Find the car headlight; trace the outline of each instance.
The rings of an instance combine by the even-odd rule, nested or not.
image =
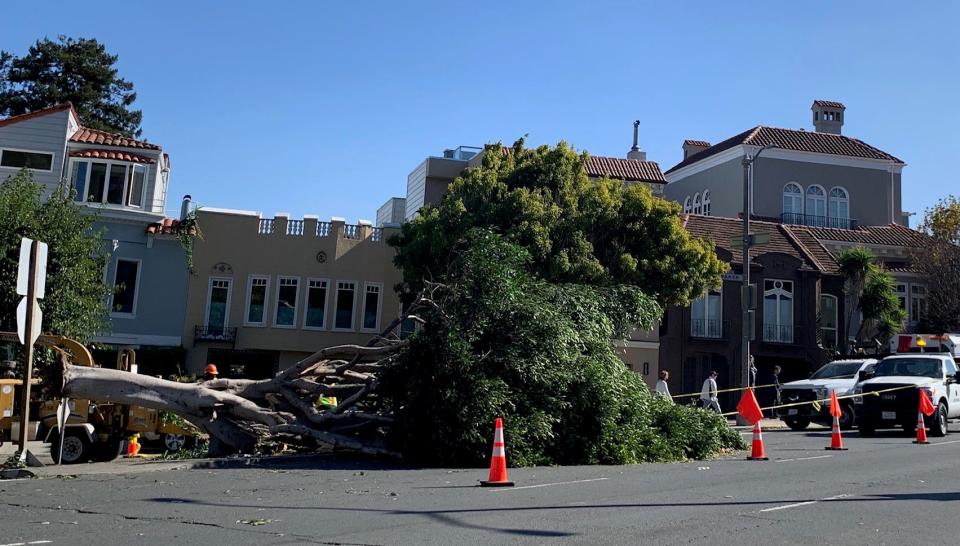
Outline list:
[[[934,392],[932,388],[926,387],[921,387],[920,390],[926,393],[926,394],[931,401],[933,400]]]

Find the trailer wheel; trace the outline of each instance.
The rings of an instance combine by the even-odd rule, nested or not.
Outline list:
[[[50,449],[52,458],[55,463],[72,464],[85,462],[89,459],[91,451],[91,443],[84,433],[80,431],[67,429],[63,441],[63,446],[62,455],[60,452],[60,436],[59,432],[54,432],[51,436],[51,442]]]
[[[185,436],[181,434],[166,433],[163,437],[163,442],[166,449],[171,452],[176,452],[182,449],[186,442]]]

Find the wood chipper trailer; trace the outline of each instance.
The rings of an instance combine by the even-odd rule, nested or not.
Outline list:
[[[168,451],[177,451],[193,438],[196,433],[173,422],[164,422],[156,410],[133,406],[84,400],[72,400],[68,400],[69,414],[64,430],[62,462],[66,464],[94,461],[111,461],[119,455],[124,442],[133,434],[140,434],[143,440],[161,442]],[[39,423],[37,438],[49,443],[53,462],[60,462],[60,432],[57,414],[61,399],[41,399],[35,414]],[[70,353],[73,365],[95,366],[92,356],[87,348],[77,341],[60,336],[41,335],[37,343],[42,346],[52,347]],[[135,373],[136,367],[135,352],[131,349],[122,349],[118,355],[117,368]],[[0,422],[0,427],[6,426],[0,434],[9,434],[10,424],[19,412],[19,407],[9,409],[11,415]],[[0,331],[0,342],[17,341],[16,334]],[[22,380],[3,380],[20,386]],[[9,406],[13,404],[13,397],[11,392]],[[5,396],[0,403],[8,402]],[[0,408],[5,416],[7,410]]]

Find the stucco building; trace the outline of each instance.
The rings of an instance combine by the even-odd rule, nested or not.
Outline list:
[[[256,212],[207,208],[199,208],[196,215],[204,237],[196,242],[194,254],[195,272],[190,278],[183,338],[188,354],[188,373],[199,373],[207,363],[215,363],[224,377],[265,378],[324,347],[340,344],[365,344],[399,315],[400,303],[394,289],[401,277],[392,262],[395,251],[384,242],[397,228],[375,228],[368,222],[347,225],[341,217],[322,222],[314,215],[295,220],[282,213],[266,219]]]

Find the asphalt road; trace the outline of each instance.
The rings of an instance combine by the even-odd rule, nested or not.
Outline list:
[[[517,488],[483,489],[475,486],[485,470],[406,469],[327,458],[209,468],[172,468],[172,464],[121,464],[63,468],[78,475],[0,482],[0,546],[12,544],[425,544],[837,544],[960,544],[960,425],[952,424],[952,435],[920,447],[898,432],[863,440],[852,432],[846,439],[849,452],[826,452],[830,434],[824,429],[799,433],[784,430],[764,433],[770,462],[745,461],[742,454],[708,462],[627,466],[510,469]],[[123,473],[96,474],[107,469]]]

